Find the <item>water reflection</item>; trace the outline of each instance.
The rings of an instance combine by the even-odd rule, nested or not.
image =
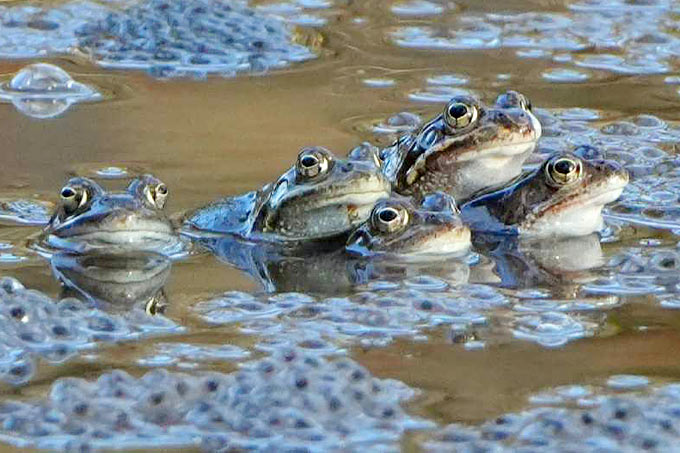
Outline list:
[[[154,254],[144,254],[108,256],[102,255],[72,255],[58,254],[53,256],[52,266],[55,276],[65,287],[61,298],[54,299],[38,291],[25,288],[18,280],[8,277],[0,279],[0,368],[0,381],[15,385],[24,385],[34,376],[38,357],[52,364],[60,364],[76,357],[78,353],[95,349],[99,344],[138,340],[151,336],[172,334],[182,332],[183,328],[161,315],[166,304],[162,288],[169,275],[170,261],[165,257]]]
[[[344,241],[334,241],[315,242],[304,246],[292,248],[274,244],[246,241],[236,237],[227,237],[199,239],[198,243],[215,255],[220,261],[244,271],[252,278],[258,282],[265,292],[298,292],[310,294],[337,295],[354,291],[358,287],[390,281],[395,282],[424,275],[435,275],[443,279],[447,285],[456,286],[466,283],[469,273],[469,257],[439,259],[435,258],[418,263],[404,262],[394,259],[375,257],[364,257],[348,253],[344,250]]]
[[[50,262],[55,277],[63,286],[62,298],[71,296],[76,297],[86,303],[110,310],[121,311],[127,310],[132,306],[144,307],[146,313],[152,315],[164,313],[167,303],[163,288],[169,278],[172,262],[165,256],[150,252],[134,252],[124,254],[107,254],[101,253],[80,255],[61,253],[52,256]]]
[[[43,63],[38,63],[27,66],[21,70],[8,82],[0,83],[0,99],[11,102],[18,111],[29,117],[40,119],[53,118],[65,112],[72,105],[79,102],[88,102],[100,100],[102,96],[94,88],[76,81],[64,70],[54,65]]]

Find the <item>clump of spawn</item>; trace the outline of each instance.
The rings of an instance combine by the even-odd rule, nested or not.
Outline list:
[[[368,447],[381,449],[396,448],[405,429],[431,428],[432,424],[406,415],[399,404],[413,396],[414,391],[398,381],[376,379],[366,370],[351,360],[328,361],[305,355],[294,349],[279,350],[271,357],[246,364],[241,370],[233,374],[207,373],[192,375],[155,370],[137,379],[120,370],[104,374],[95,381],[65,377],[54,382],[46,400],[28,403],[8,402],[0,405],[1,432],[5,439],[15,439],[17,444],[72,451],[116,448],[175,448],[199,445],[208,451],[321,451],[352,450]]]
[[[279,20],[258,13],[241,2],[221,0],[149,0],[120,11],[112,11],[104,19],[85,24],[76,30],[80,49],[101,66],[108,68],[127,69],[145,69],[156,77],[199,76],[214,73],[229,76],[242,72],[259,72],[286,66],[292,63],[314,58],[315,54],[308,48],[293,42],[293,31]]]
[[[601,452],[676,451],[680,438],[678,428],[680,421],[680,384],[673,383],[657,387],[650,386],[647,378],[640,376],[620,375],[611,377],[605,386],[562,386],[530,397],[532,407],[522,412],[504,414],[477,427],[455,424],[445,427],[424,444],[424,450],[434,452],[490,451],[497,452],[537,451],[582,452]]]
[[[18,281],[9,277],[2,277],[0,281],[0,361],[0,381],[14,385],[21,385],[30,381],[35,373],[37,359],[41,358],[49,363],[58,364],[73,358],[78,352],[91,350],[97,347],[98,343],[110,343],[135,340],[153,335],[163,335],[182,332],[183,328],[163,316],[151,316],[146,314],[141,307],[128,308],[123,315],[110,314],[102,310],[92,307],[73,298],[65,298],[58,302],[38,291],[27,289]]]

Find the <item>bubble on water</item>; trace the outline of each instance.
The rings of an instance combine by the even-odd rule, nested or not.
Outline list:
[[[101,95],[94,89],[84,84],[77,82],[64,70],[54,65],[45,63],[36,63],[22,69],[8,82],[0,83],[0,99],[11,102],[20,112],[28,116],[41,119],[55,117],[67,110],[73,104],[79,102],[89,102],[101,99]]]
[[[568,69],[553,69],[542,73],[542,77],[547,80],[551,82],[560,83],[576,83],[583,82],[589,79],[591,77],[587,74],[579,71]]]

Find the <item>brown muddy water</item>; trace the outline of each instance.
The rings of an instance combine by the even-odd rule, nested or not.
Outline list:
[[[339,0],[288,4],[299,9],[290,17],[316,24],[300,26],[306,42],[314,42],[317,58],[261,74],[224,77],[157,79],[143,71],[103,69],[78,56],[1,60],[0,73],[10,75],[35,60],[57,64],[77,80],[105,92],[104,101],[76,104],[56,118],[38,119],[23,115],[8,103],[0,104],[0,198],[56,201],[59,189],[71,175],[92,175],[99,169],[113,166],[160,177],[171,189],[167,211],[178,215],[222,196],[243,193],[273,180],[290,166],[301,147],[320,144],[341,155],[364,140],[386,146],[397,134],[375,132],[375,127],[400,111],[412,111],[425,119],[437,113],[452,94],[469,91],[489,102],[499,93],[512,88],[529,96],[543,123],[544,136],[538,146],[541,154],[589,143],[632,168],[633,180],[622,201],[611,208],[608,234],[588,245],[605,258],[577,270],[560,268],[562,249],[545,249],[527,259],[506,260],[503,268],[493,267],[499,257],[482,252],[456,279],[450,270],[413,269],[404,277],[329,293],[311,292],[318,305],[333,304],[336,296],[356,303],[346,309],[304,312],[295,302],[280,301],[311,296],[281,294],[277,312],[261,315],[276,302],[254,278],[204,252],[175,261],[164,289],[169,304],[165,316],[185,332],[119,342],[105,342],[59,365],[37,360],[35,375],[20,386],[1,384],[2,400],[41,401],[58,378],[75,377],[94,380],[116,368],[138,377],[154,369],[193,373],[205,370],[233,373],[243,363],[268,355],[275,346],[298,345],[333,361],[346,355],[381,379],[395,379],[420,392],[404,406],[408,413],[436,423],[379,445],[411,451],[470,451],[467,444],[441,441],[439,429],[454,422],[475,427],[504,414],[539,406],[563,406],[564,400],[529,402],[532,396],[570,385],[603,397],[638,398],[638,412],[659,386],[680,380],[680,324],[678,235],[680,218],[677,147],[680,143],[680,63],[680,3],[671,1],[603,1],[411,2]],[[58,299],[61,290],[47,262],[23,246],[39,228],[6,224],[0,230],[6,253],[23,260],[0,262],[0,275],[16,277],[23,285]],[[623,432],[606,451],[626,451],[625,436],[637,439],[642,421],[619,417]],[[523,445],[519,431],[495,437],[480,428],[486,446],[511,449]],[[234,290],[253,295],[259,308],[233,308]],[[201,356],[192,348],[223,346],[236,346],[232,355]],[[660,435],[652,449],[675,451],[668,439],[680,441],[675,428]],[[641,385],[632,378],[617,386],[617,375],[645,376],[651,383]],[[26,440],[35,439],[7,423],[0,430]],[[418,298],[438,301],[440,313],[431,315]],[[381,307],[366,292],[393,301]],[[589,253],[574,246],[576,259],[586,261]],[[557,438],[580,437],[570,433],[550,431]],[[7,8],[21,7],[25,2],[6,2]],[[303,278],[315,281],[313,266]]]

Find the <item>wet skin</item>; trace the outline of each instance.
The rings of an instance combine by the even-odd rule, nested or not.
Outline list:
[[[459,211],[453,199],[444,193],[439,192],[428,195],[419,203],[407,197],[395,195],[376,204],[368,221],[350,235],[345,248],[350,252],[365,256],[380,255],[412,260],[465,254],[470,246],[470,231],[462,222]]]
[[[562,153],[551,157],[538,169],[506,188],[481,196],[462,207],[463,219],[473,230],[533,237],[565,237],[586,235],[600,230],[603,223],[602,210],[605,205],[617,199],[621,194],[629,179],[627,171],[617,163],[610,161],[582,159],[571,153]]]
[[[273,241],[296,241],[325,239],[345,234],[368,218],[370,211],[378,200],[388,197],[391,189],[388,181],[380,172],[376,162],[372,159],[339,159],[323,147],[304,148],[299,154],[295,165],[274,182],[257,191],[221,200],[200,209],[189,216],[187,224],[189,234],[195,234],[196,230],[220,233],[234,234],[250,239]]]
[[[393,189],[398,193],[421,198],[430,192],[441,191],[451,194],[458,203],[464,203],[474,194],[487,189],[500,187],[520,175],[522,165],[534,149],[541,134],[541,124],[531,111],[531,105],[527,98],[517,92],[509,91],[498,96],[494,105],[486,106],[472,96],[458,96],[451,99],[443,112],[412,133],[403,136],[393,145],[382,152],[383,170],[393,185]]]
[[[48,249],[77,252],[102,251],[113,252],[144,251],[169,252],[176,249],[180,243],[179,237],[163,210],[169,190],[161,181],[149,174],[133,180],[123,192],[107,192],[99,184],[87,178],[80,177],[70,179],[60,192],[60,201],[48,224],[44,229],[40,237],[39,245]]]

